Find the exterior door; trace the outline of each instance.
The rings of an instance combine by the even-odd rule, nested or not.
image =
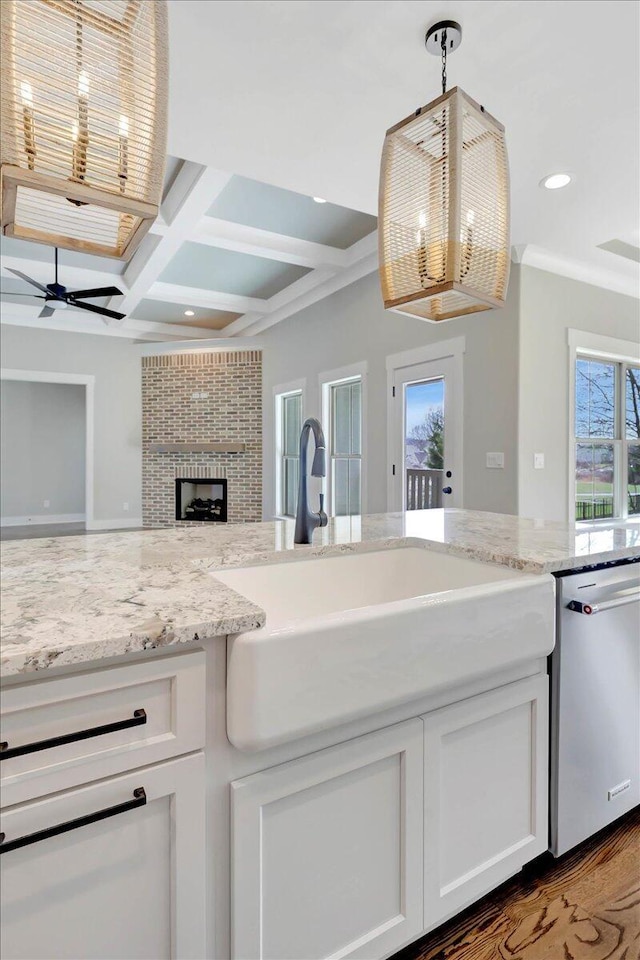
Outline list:
[[[417,510],[462,505],[461,444],[459,410],[461,406],[456,378],[456,362],[452,356],[394,369],[392,382],[391,451],[391,510]]]

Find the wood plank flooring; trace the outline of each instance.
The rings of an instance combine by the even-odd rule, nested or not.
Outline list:
[[[618,822],[558,860],[546,855],[478,903],[431,934],[395,955],[391,960],[640,960],[640,806]]]

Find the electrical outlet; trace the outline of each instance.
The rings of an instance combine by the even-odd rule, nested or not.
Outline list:
[[[534,453],[534,469],[544,469],[545,465],[545,457],[544,453]]]
[[[486,467],[492,469],[504,469],[504,452],[488,452],[486,455]]]
[[[50,508],[50,501],[49,499],[45,499],[43,502],[43,507],[46,508]]]
[[[129,511],[129,504],[128,502],[124,502],[123,505],[123,510],[126,511],[124,512]]]

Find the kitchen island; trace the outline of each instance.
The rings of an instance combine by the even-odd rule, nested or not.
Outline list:
[[[9,543],[3,549],[2,827],[3,955],[14,957],[207,958],[211,960],[334,956],[381,960],[462,910],[548,848],[548,655],[554,646],[554,572],[640,555],[640,528],[632,524],[580,529],[471,511],[439,510],[332,520],[309,547],[293,547],[293,522],[209,526]],[[265,673],[259,659],[283,641],[285,656]],[[298,615],[311,596],[318,609]],[[357,610],[346,610],[352,583]]]
[[[264,625],[266,612],[206,575],[208,571],[308,556],[313,557],[413,545],[537,574],[552,573],[640,554],[640,523],[600,524],[578,526],[467,510],[442,509],[330,519],[328,527],[316,532],[312,546],[293,545],[294,520],[237,525],[216,524],[145,531],[9,542],[2,545],[2,677],[39,671],[235,633]]]

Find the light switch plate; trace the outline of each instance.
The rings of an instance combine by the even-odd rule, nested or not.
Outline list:
[[[486,467],[492,469],[504,469],[504,452],[488,452],[486,455]]]
[[[544,469],[545,465],[545,457],[544,453],[534,453],[534,469]]]

